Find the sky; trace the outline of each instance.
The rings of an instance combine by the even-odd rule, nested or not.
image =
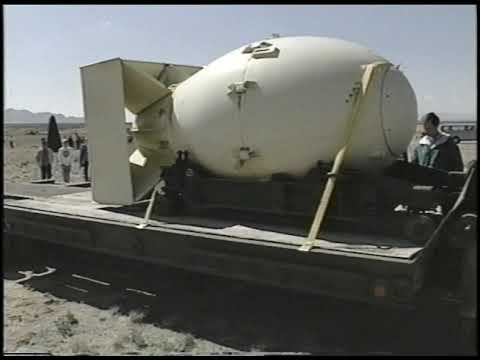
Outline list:
[[[281,36],[322,36],[338,38],[358,43],[371,49],[394,64],[399,64],[415,90],[419,107],[419,115],[428,112],[463,114],[472,115],[476,120],[477,80],[476,44],[477,32],[476,5],[4,5],[3,9],[4,23],[4,104],[6,108],[25,109],[35,112],[50,112],[83,117],[83,108],[80,73],[81,66],[117,57],[129,59],[203,66],[230,51],[253,42],[268,38],[275,32]]]

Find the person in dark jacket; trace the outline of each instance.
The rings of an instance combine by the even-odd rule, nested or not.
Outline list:
[[[420,165],[438,169],[445,171],[463,171],[463,160],[458,145],[449,134],[443,132],[438,129],[440,122],[440,120],[436,114],[432,112],[425,115],[422,120],[424,128],[424,135],[420,140],[418,145],[414,150],[412,162]]]
[[[83,137],[82,140],[82,144],[80,147],[80,166],[84,168],[84,179],[85,181],[89,181],[88,174],[89,163],[87,141],[85,137]]]

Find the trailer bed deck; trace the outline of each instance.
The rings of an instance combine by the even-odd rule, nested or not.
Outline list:
[[[77,189],[55,186],[51,188],[44,185],[36,185],[23,187],[16,183],[12,186],[7,184],[4,205],[20,210],[37,211],[44,213],[49,213],[55,216],[75,216],[91,220],[103,220],[128,226],[138,226],[143,220],[143,211],[137,210],[126,213],[123,206],[107,206],[96,203],[92,200],[91,191],[87,189]],[[266,226],[270,230],[264,230],[265,226],[250,222],[189,216],[152,216],[147,229],[155,231],[179,230],[199,235],[219,235],[237,239],[254,240],[273,244],[284,244],[300,247],[305,240],[307,230],[278,224]],[[412,259],[422,248],[412,244],[408,240],[384,236],[371,236],[341,232],[323,232],[314,246],[320,249],[351,253],[363,254],[402,259]],[[7,192],[16,189],[16,193]]]

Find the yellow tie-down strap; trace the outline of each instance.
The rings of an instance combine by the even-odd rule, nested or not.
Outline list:
[[[336,178],[339,173],[344,160],[345,155],[350,144],[351,140],[357,120],[360,107],[364,103],[370,89],[372,81],[375,77],[382,77],[388,71],[392,64],[387,62],[375,62],[365,66],[360,85],[362,86],[354,88],[354,99],[347,123],[347,129],[344,144],[335,157],[332,169],[328,174],[327,182],[324,190],[308,235],[304,243],[300,246],[298,250],[303,251],[310,251],[312,247],[318,244],[317,237],[325,216],[336,182]]]

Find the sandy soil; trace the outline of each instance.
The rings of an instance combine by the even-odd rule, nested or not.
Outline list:
[[[4,280],[4,352],[47,352],[59,355],[81,354],[100,355],[124,355],[128,354],[155,355],[186,352],[197,354],[209,354],[235,350],[231,348],[192,336],[191,334],[178,332],[143,321],[143,313],[134,311],[126,315],[119,313],[117,308],[103,309],[57,297],[47,292],[41,292],[19,284],[12,280]],[[33,128],[6,128],[4,139],[4,182],[28,182],[39,178],[39,171],[34,158],[40,143],[40,138],[47,135]],[[465,163],[476,157],[476,143],[461,145]],[[82,174],[78,166],[78,156],[72,174],[72,182],[82,181]],[[61,136],[67,137],[76,131],[85,136],[85,128],[63,130]],[[62,183],[60,174],[57,170],[55,176],[57,183]],[[11,149],[7,140],[14,140],[15,147]]]
[[[234,350],[204,340],[198,339],[188,334],[183,334],[142,322],[143,315],[139,312],[132,311],[129,315],[118,314],[118,308],[113,308],[109,310],[101,310],[86,304],[71,302],[54,296],[50,294],[32,290],[13,281],[4,281],[4,352],[28,352],[49,353],[55,355],[72,355],[76,354],[97,355],[125,355],[129,354],[148,355],[161,355],[186,352],[193,354],[218,353]]]

